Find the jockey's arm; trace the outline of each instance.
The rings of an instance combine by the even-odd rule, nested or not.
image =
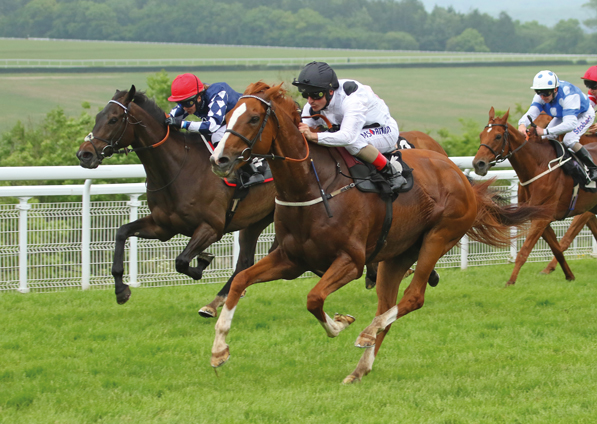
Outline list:
[[[362,130],[366,123],[366,115],[367,109],[365,105],[356,98],[354,100],[349,98],[350,99],[345,100],[345,109],[340,128],[337,132],[328,132],[320,133],[318,137],[318,143],[327,146],[346,146],[352,143]]]
[[[182,128],[195,132],[200,132],[204,134],[211,134],[217,131],[224,123],[225,116],[227,111],[226,106],[228,98],[227,92],[223,90],[212,98],[208,106],[208,111],[207,116],[201,117],[202,121],[199,122],[183,121]]]
[[[541,100],[539,96],[535,95],[532,103],[527,111],[522,116],[518,123],[518,131],[525,133],[526,129],[530,122],[527,116],[530,116],[532,121],[533,121],[538,117],[541,112],[540,105]]]

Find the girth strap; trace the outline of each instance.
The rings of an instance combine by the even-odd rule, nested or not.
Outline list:
[[[393,218],[392,198],[388,196],[384,196],[386,205],[386,214],[382,226],[382,230],[375,249],[372,253],[367,259],[365,263],[371,263],[384,246],[386,243],[387,236],[391,227]]]

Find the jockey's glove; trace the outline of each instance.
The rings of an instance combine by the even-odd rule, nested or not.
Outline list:
[[[173,127],[179,128],[179,129],[183,127],[183,123],[185,122],[182,117],[178,117],[168,116],[165,121],[166,124]]]

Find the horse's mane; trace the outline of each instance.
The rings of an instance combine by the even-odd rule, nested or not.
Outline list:
[[[283,82],[278,85],[271,86],[261,81],[250,84],[245,91],[244,94],[249,95],[257,95],[276,104],[276,106],[288,114],[297,126],[300,121],[300,111],[299,106],[293,98],[289,96],[286,90],[282,88]]]
[[[132,101],[152,116],[155,120],[159,121],[163,121],[165,117],[165,112],[158,106],[154,100],[149,98],[143,91],[136,91],[134,97]],[[129,91],[121,91],[117,90],[113,98],[115,100],[123,98]]]

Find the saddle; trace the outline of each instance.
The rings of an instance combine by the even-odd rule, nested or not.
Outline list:
[[[355,180],[355,185],[360,191],[367,192],[378,193],[381,195],[387,194],[383,184],[387,186],[387,182],[378,172],[373,165],[362,161],[352,155],[343,147],[336,148],[348,166],[351,177]],[[403,161],[400,148],[390,152],[383,154],[399,173],[406,179],[406,183],[402,185],[398,191],[399,194],[411,190],[414,184],[413,170]],[[398,146],[404,146],[403,142],[408,143],[411,149],[414,147],[403,138]]]
[[[235,172],[235,177],[231,179],[225,178],[224,180],[225,184],[231,187],[236,187],[242,189],[247,189],[253,186],[273,181],[273,177],[268,163],[262,158],[255,158]]]
[[[585,167],[575,155],[570,150],[565,148],[561,142],[557,140],[549,139],[555,151],[558,158],[563,156],[562,161],[562,168],[564,172],[572,177],[575,184],[580,186],[580,188],[588,192],[597,192],[597,185],[595,181],[590,181]]]

